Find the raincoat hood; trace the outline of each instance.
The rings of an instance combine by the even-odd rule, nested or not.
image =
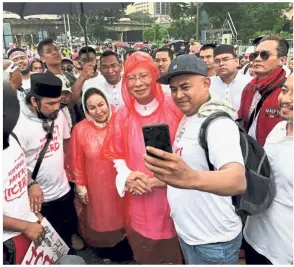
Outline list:
[[[107,126],[112,116],[112,110],[110,105],[104,93],[100,89],[96,88],[89,88],[83,92],[82,99],[82,104],[84,113],[87,120],[92,123],[99,128],[103,128]],[[107,106],[108,104],[109,111],[109,115],[107,121],[104,123],[99,123],[95,121],[92,117],[86,110],[86,105],[85,96],[87,91],[91,89],[95,89],[103,95],[106,100]]]

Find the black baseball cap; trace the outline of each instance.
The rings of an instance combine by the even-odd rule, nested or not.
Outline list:
[[[171,78],[179,75],[186,74],[193,74],[202,76],[206,76],[208,75],[207,66],[205,62],[202,59],[190,54],[185,54],[177,57],[173,60],[168,69],[168,73],[164,75],[157,79],[157,82],[161,84],[169,84]]]

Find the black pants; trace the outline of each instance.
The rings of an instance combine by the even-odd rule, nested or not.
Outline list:
[[[78,228],[77,217],[73,202],[73,192],[71,189],[66,195],[56,200],[47,203],[43,203],[41,213],[51,224],[53,227],[69,247],[71,247],[71,236],[78,233]]]
[[[113,261],[120,262],[124,262],[133,260],[133,254],[127,238],[125,238],[115,246],[110,248],[97,248],[95,249],[98,256],[102,258],[107,258]]]
[[[272,263],[264,256],[255,251],[246,241],[244,238],[243,243],[243,248],[245,252],[245,257],[246,265],[272,265]],[[268,245],[270,245],[269,243]]]

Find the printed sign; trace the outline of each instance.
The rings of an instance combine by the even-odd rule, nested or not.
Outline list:
[[[44,226],[46,234],[44,239],[41,245],[36,248],[33,242],[31,244],[21,265],[49,265],[53,264],[62,256],[67,255],[69,248],[51,225],[46,218],[43,218],[41,224]]]

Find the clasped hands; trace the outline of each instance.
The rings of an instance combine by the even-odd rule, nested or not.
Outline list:
[[[152,192],[152,186],[153,188],[152,182],[152,178],[145,174],[141,172],[137,171],[132,171],[134,172],[131,172],[126,181],[125,185],[124,192],[128,192],[134,195],[141,195]]]

